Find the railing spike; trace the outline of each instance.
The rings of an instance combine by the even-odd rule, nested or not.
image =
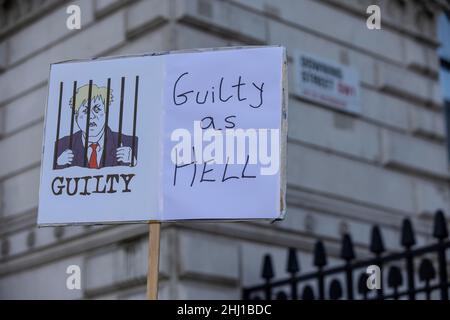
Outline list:
[[[392,288],[396,288],[402,286],[403,284],[403,279],[402,274],[400,268],[396,266],[392,266],[389,270],[388,275],[388,286]]]
[[[398,289],[403,285],[403,278],[400,267],[395,266],[391,266],[388,273],[388,285],[393,291],[393,299],[398,301],[399,295]]]
[[[408,248],[416,244],[416,242],[414,232],[411,221],[407,218],[403,220],[401,236],[401,245],[407,248]]]
[[[343,292],[341,284],[338,279],[333,279],[330,285],[329,294],[331,300],[337,300],[341,298],[342,298]]]
[[[288,272],[294,274],[300,271],[296,251],[294,248],[289,248],[288,251],[287,271]]]
[[[421,262],[419,268],[419,279],[422,281],[429,281],[435,278],[436,276],[436,272],[434,267],[430,259],[426,258],[424,258]]]
[[[307,285],[306,285],[303,290],[302,295],[302,300],[313,300],[315,299],[313,290],[312,290],[311,286]]]
[[[270,255],[271,254],[266,254],[263,259],[263,266],[261,276],[263,279],[268,280],[272,279],[274,277],[274,273],[272,263],[272,259]]]
[[[314,265],[317,267],[322,267],[326,265],[327,264],[327,260],[326,255],[325,248],[322,242],[323,241],[318,240],[315,245],[314,254]]]
[[[381,232],[379,226],[375,225],[372,228],[371,238],[370,247],[370,251],[375,254],[380,254],[385,251],[384,243],[382,237]]]
[[[288,300],[288,298],[287,294],[283,291],[279,291],[276,295],[276,300]]]
[[[367,282],[368,276],[365,272],[362,272],[359,277],[358,280],[358,292],[364,296],[368,293],[369,289],[367,286]]]
[[[444,214],[442,210],[438,210],[435,215],[434,220],[434,225],[433,236],[438,239],[444,239],[448,237],[448,233],[447,224]]]
[[[343,237],[342,241],[341,258],[347,261],[349,261],[355,258],[354,248],[352,240],[350,235],[349,234],[345,234]]]

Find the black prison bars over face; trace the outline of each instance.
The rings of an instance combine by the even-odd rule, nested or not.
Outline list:
[[[74,81],[73,86],[72,100],[71,109],[71,119],[70,130],[69,145],[69,149],[72,149],[73,143],[73,135],[74,123],[75,113],[76,97],[77,85],[77,81]]]
[[[62,98],[63,94],[63,82],[60,82],[59,100],[58,107],[57,125],[56,136],[54,151],[53,168],[56,168],[57,164],[58,150],[58,145],[60,129],[61,115]]]
[[[138,100],[139,80],[139,76],[136,76],[135,81],[135,90],[134,103],[133,122],[133,129],[132,142],[132,146],[131,151],[132,149],[131,162],[131,166],[135,166],[134,160],[135,158],[135,150],[136,144],[135,146],[136,132],[137,112]]]
[[[132,153],[132,157],[130,166],[135,166],[134,160],[136,155],[136,134],[137,112],[138,103],[139,81],[139,76],[135,76],[135,88],[134,103],[133,116]],[[53,168],[57,169],[58,146],[58,142],[60,139],[60,132],[61,120],[62,104],[64,83],[60,82],[57,123],[55,146],[54,147]],[[83,164],[85,168],[87,164],[87,153],[88,149],[90,116],[91,111],[92,89],[93,81],[89,80],[87,108],[87,115],[84,142],[85,140],[84,151],[84,157]],[[77,88],[77,81],[73,81],[73,85],[72,98],[70,103],[71,109],[69,142],[69,149],[72,149],[73,145],[74,124],[76,115],[75,109]],[[121,77],[121,82],[119,121],[118,144],[119,148],[122,143],[123,111],[125,88],[125,77]],[[107,93],[105,109],[105,130],[108,128],[111,91],[111,78],[107,78]],[[104,151],[102,162],[102,167],[105,167],[106,155]],[[107,142],[107,135],[105,131],[104,136],[104,148],[106,148]]]
[[[120,98],[119,123],[118,142],[118,147],[121,147],[122,141],[122,129],[123,111],[123,107],[125,90],[124,85],[125,87],[125,77],[122,77],[121,80],[121,94]]]
[[[92,89],[92,80],[90,80],[89,83],[88,94],[87,109],[87,113],[85,133],[85,137],[84,154],[84,165],[82,166],[86,167],[87,163],[87,157],[89,145],[89,137],[90,117],[91,109]]]
[[[111,88],[111,80],[112,79],[108,78],[107,83],[107,94],[105,110],[105,124],[104,143],[103,145],[106,152],[107,138],[106,129],[108,128],[109,116],[110,97],[111,95],[110,86]],[[105,151],[103,154],[102,165],[102,167],[104,167],[106,162],[106,153]]]

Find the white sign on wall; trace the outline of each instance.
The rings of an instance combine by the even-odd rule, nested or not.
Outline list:
[[[354,69],[337,63],[332,61],[301,52],[297,52],[295,56],[295,92],[303,98],[343,111],[354,113],[360,113],[361,109],[360,104],[359,79],[358,72]]]
[[[51,65],[48,100],[45,122],[38,217],[38,225],[86,223],[134,222],[203,219],[280,219],[285,211],[286,108],[285,73],[286,62],[284,47],[260,47],[217,50],[201,50],[190,52],[65,62]]]

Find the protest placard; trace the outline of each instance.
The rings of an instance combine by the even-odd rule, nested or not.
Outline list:
[[[286,58],[285,49],[281,47],[250,47],[252,48],[211,49],[183,52],[63,62],[51,65],[48,99],[45,121],[38,216],[38,225],[94,224],[109,223],[150,222],[157,239],[153,240],[153,248],[159,246],[159,222],[183,220],[222,220],[281,219],[285,212],[285,174],[287,119]],[[158,249],[150,252],[157,264]]]
[[[284,168],[286,141],[286,104],[284,96],[284,49],[279,47],[265,47],[191,52],[66,62],[55,64],[51,67],[42,164],[38,224],[43,225],[85,223],[101,223],[207,219],[225,219],[242,220],[258,218],[279,219],[284,211]]]

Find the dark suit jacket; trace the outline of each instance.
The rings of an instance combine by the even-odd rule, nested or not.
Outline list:
[[[103,167],[103,160],[105,160],[105,167],[114,166],[127,166],[131,165],[116,161],[116,149],[119,147],[118,142],[118,133],[113,131],[108,127],[107,127],[104,134],[106,134],[106,146],[103,151],[99,167]],[[54,165],[54,169],[63,169],[71,166],[87,167],[88,163],[88,158],[86,161],[86,166],[84,164],[84,156],[85,150],[82,138],[82,131],[80,130],[73,134],[72,143],[72,150],[74,157],[71,165],[66,165],[60,166],[55,163]],[[56,145],[57,151],[57,158],[67,149],[69,149],[70,143],[70,136],[65,136],[57,141]],[[122,134],[122,142],[123,146],[132,148],[132,136]],[[134,152],[135,157],[137,160],[138,138],[135,137]]]

